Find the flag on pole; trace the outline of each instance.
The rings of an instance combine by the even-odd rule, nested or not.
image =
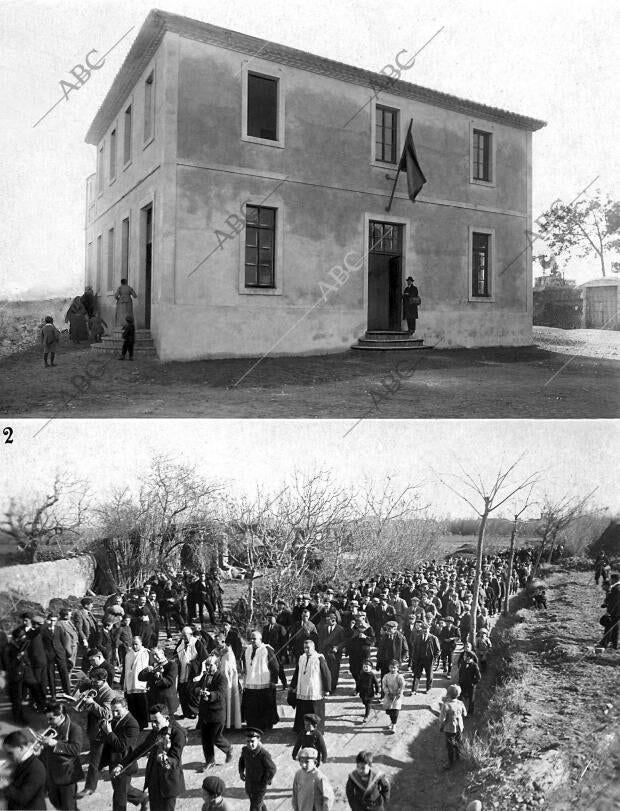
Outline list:
[[[396,189],[397,182],[401,171],[405,171],[407,175],[408,196],[413,203],[426,181],[418,161],[413,140],[412,131],[412,125],[413,121],[411,118],[400,160],[397,168],[397,172],[386,211],[390,211]]]
[[[408,192],[409,197],[413,203],[426,181],[426,179],[422,171],[418,161],[411,130],[412,123],[411,121],[407,134],[403,150],[398,168],[399,171],[406,171]]]

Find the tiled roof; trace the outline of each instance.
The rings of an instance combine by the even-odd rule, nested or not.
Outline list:
[[[375,90],[383,88],[392,94],[531,131],[535,131],[545,126],[546,122],[399,80],[395,81],[381,74],[352,66],[296,49],[185,17],[158,10],[152,10],[146,19],[86,135],[87,143],[97,144],[102,138],[121,105],[133,88],[140,74],[144,71],[158,47],[166,31],[174,32],[180,36],[231,50],[250,56],[258,56],[262,59],[323,75]]]

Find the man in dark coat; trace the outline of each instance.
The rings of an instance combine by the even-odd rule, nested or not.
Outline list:
[[[61,703],[47,704],[46,711],[48,726],[52,727],[57,733],[57,738],[46,743],[40,757],[45,766],[47,774],[47,789],[49,798],[55,808],[65,811],[77,811],[76,797],[77,793],[77,783],[83,778],[83,771],[80,759],[80,753],[82,749],[83,737],[80,727],[76,724],[66,715],[65,706]]]
[[[215,765],[215,746],[226,754],[226,764],[232,760],[232,745],[223,735],[226,716],[226,700],[225,691],[226,687],[224,677],[218,670],[218,661],[216,656],[208,656],[205,663],[206,670],[200,684],[200,700],[198,714],[205,765],[203,771]]]
[[[42,811],[46,808],[45,797],[46,775],[45,767],[38,758],[33,755],[31,742],[24,733],[19,730],[7,735],[3,741],[3,748],[13,769],[9,784],[0,791],[0,798],[6,802],[6,808],[10,811]]]
[[[246,744],[242,749],[239,761],[239,775],[245,786],[245,790],[250,800],[250,811],[268,811],[263,798],[276,773],[276,767],[270,755],[261,743],[262,732],[259,728],[248,727],[246,731]]]
[[[415,286],[413,277],[407,277],[406,281],[407,285],[403,293],[403,315],[408,325],[408,330],[410,334],[415,333],[416,329],[416,321],[418,317],[418,303],[419,295],[418,288]]]
[[[177,797],[185,790],[185,784],[182,763],[182,754],[187,738],[185,731],[169,716],[167,708],[160,704],[152,707],[149,712],[152,729],[145,739],[132,753],[124,759],[123,764],[148,754],[144,778],[144,783],[151,811],[174,811]]]
[[[87,651],[92,645],[94,636],[97,631],[97,621],[92,611],[93,601],[90,597],[86,597],[81,600],[80,608],[75,611],[72,618],[74,626],[77,632],[79,645],[78,649],[77,660],[81,662],[81,666],[85,671],[87,668]]]
[[[341,660],[343,649],[346,643],[346,636],[343,628],[337,622],[337,617],[333,612],[327,615],[325,622],[320,624],[318,630],[318,639],[317,648],[318,652],[323,654],[331,675],[331,693],[333,694],[336,690],[339,678]]]
[[[374,643],[374,632],[371,626],[366,623],[365,616],[362,615],[357,618],[351,637],[347,640],[347,649],[349,657],[349,669],[354,679],[357,693],[359,677],[362,669],[362,663],[370,658],[372,647]]]
[[[139,724],[129,712],[126,699],[119,696],[112,703],[112,720],[102,721],[102,729],[103,749],[100,763],[102,770],[109,765],[113,790],[112,811],[126,811],[128,801],[133,804],[141,806],[141,811],[145,811],[147,807],[147,799],[145,794],[131,785],[132,776],[138,772],[138,765],[137,761],[128,767],[124,773],[120,774],[123,761],[127,762],[131,759],[131,755],[138,743],[140,732]]]
[[[263,627],[262,634],[262,641],[273,649],[279,664],[279,678],[284,688],[287,688],[287,680],[284,668],[284,658],[286,650],[287,638],[287,631],[285,627],[277,623],[275,612],[269,612],[266,614],[267,624]]]
[[[178,666],[175,660],[168,661],[165,652],[160,648],[152,649],[153,663],[138,673],[138,680],[147,682],[147,696],[148,706],[151,707],[156,704],[165,704],[173,716],[179,706],[179,699],[177,690]]]
[[[404,636],[398,629],[398,625],[395,619],[387,622],[386,632],[380,639],[377,644],[377,665],[380,671],[381,680],[389,671],[391,661],[395,660],[400,663],[408,657],[409,651],[408,645]]]
[[[310,610],[307,608],[303,608],[300,613],[300,619],[292,626],[289,639],[289,648],[296,661],[303,653],[305,640],[310,639],[316,643],[318,639],[318,634],[316,626],[310,619]]]
[[[425,672],[426,678],[426,693],[430,690],[432,686],[434,661],[440,656],[440,644],[437,638],[429,633],[429,627],[428,623],[422,623],[420,636],[415,641],[413,653],[414,668],[413,675],[412,693],[415,694],[423,671]]]

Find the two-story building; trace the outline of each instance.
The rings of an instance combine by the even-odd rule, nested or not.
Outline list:
[[[449,95],[191,19],[153,10],[148,16],[85,137],[97,150],[97,171],[87,184],[86,280],[98,290],[103,318],[114,324],[114,291],[124,276],[139,294],[135,305],[138,327],[150,328],[161,360],[243,355],[314,353],[346,350],[367,330],[401,330],[401,293],[407,276],[414,276],[422,298],[418,333],[429,345],[441,340],[443,346],[522,345],[532,341],[531,227],[531,137],[544,122]],[[418,157],[427,181],[414,203],[407,196],[405,175],[401,172],[391,210],[386,210],[410,120]]]

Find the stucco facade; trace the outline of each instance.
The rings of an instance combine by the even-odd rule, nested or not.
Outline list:
[[[531,136],[544,123],[450,97],[400,81],[377,93],[372,88],[386,78],[279,46],[258,50],[263,41],[153,11],[144,25],[86,138],[103,151],[102,169],[110,168],[108,151],[114,141],[122,147],[124,110],[133,105],[132,160],[125,167],[119,158],[115,180],[90,178],[86,233],[87,280],[98,289],[104,318],[113,320],[113,292],[125,268],[138,296],[135,309],[139,326],[145,326],[145,298],[150,298],[150,326],[161,360],[241,355],[318,353],[347,350],[367,328],[377,289],[377,274],[370,268],[369,231],[371,221],[401,226],[402,240],[397,271],[399,287],[412,274],[422,297],[418,335],[428,344],[448,346],[520,345],[532,342],[531,257],[526,232],[531,230]],[[374,135],[377,104],[397,111],[399,151],[411,119],[416,148],[427,182],[414,204],[407,197],[403,172],[389,214],[386,210],[396,169],[374,159]],[[245,205],[275,209],[274,282],[270,288],[246,287],[244,269],[246,242]],[[278,79],[278,139],[270,142],[246,136],[247,72]],[[489,234],[490,286],[484,299],[472,297],[472,234]],[[491,134],[493,178],[486,183],[472,181],[472,131],[477,128]],[[154,86],[154,137],[146,143],[142,131],[145,81],[152,75]],[[152,210],[152,264],[150,282],[144,277],[148,207]],[[123,224],[129,218],[128,260],[122,265]],[[108,261],[110,243],[115,255]]]

